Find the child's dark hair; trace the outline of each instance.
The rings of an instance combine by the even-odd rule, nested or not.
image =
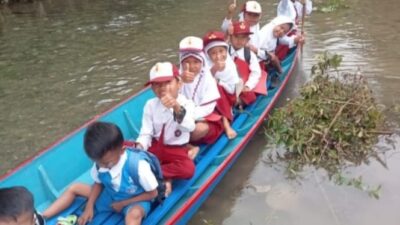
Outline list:
[[[123,144],[123,136],[121,131],[119,127],[114,124],[105,122],[95,122],[89,126],[85,134],[84,139],[84,148],[86,153],[90,158],[94,160],[98,160],[102,158],[107,152],[115,150],[122,148]]]
[[[4,188],[0,188],[0,221],[13,221],[18,222],[18,217],[26,213],[32,213],[33,217],[34,209],[34,203],[32,194],[25,187],[19,186]]]

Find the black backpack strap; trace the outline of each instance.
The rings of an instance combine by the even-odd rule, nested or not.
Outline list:
[[[248,47],[244,47],[244,57],[247,64],[250,64],[251,56],[251,51]]]

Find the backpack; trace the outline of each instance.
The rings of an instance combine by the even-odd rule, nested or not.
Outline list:
[[[153,154],[147,151],[142,150],[134,148],[128,147],[127,150],[131,152],[131,155],[130,153],[128,158],[129,168],[129,174],[134,181],[138,184],[139,184],[138,175],[137,173],[138,169],[138,162],[137,157],[139,156],[140,161],[141,160],[146,160],[150,165],[151,169],[155,176],[158,183],[157,189],[158,193],[157,197],[155,199],[155,203],[161,203],[164,201],[166,188],[163,177],[161,168],[160,163],[157,157]]]

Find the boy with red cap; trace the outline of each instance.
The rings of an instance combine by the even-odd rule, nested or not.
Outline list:
[[[259,22],[261,17],[262,9],[260,4],[256,1],[246,1],[242,8],[241,12],[239,14],[239,21],[248,23],[250,27],[250,32],[251,32],[249,41],[247,45],[253,52],[257,51],[260,40],[260,36],[259,32],[260,28]],[[232,34],[232,21],[233,15],[236,9],[236,0],[234,0],[229,6],[227,15],[223,22],[221,26],[222,30],[230,35]]]
[[[233,34],[229,36],[231,44],[228,49],[230,55],[234,61],[237,67],[239,74],[243,81],[244,85],[243,89],[239,96],[242,105],[248,105],[256,100],[256,93],[265,95],[267,94],[266,85],[266,75],[265,71],[262,71],[259,64],[257,56],[245,46],[249,40],[249,36],[253,33],[250,30],[249,24],[245,22],[233,22]]]
[[[190,132],[194,131],[195,127],[194,112],[194,103],[183,95],[179,94],[179,90],[182,85],[177,67],[167,61],[162,63],[158,63],[151,68],[150,73],[150,79],[148,83],[151,87],[156,96],[146,102],[143,114],[142,125],[139,136],[136,141],[138,142],[137,147],[151,152],[159,158],[164,178],[166,179],[166,196],[172,191],[172,179],[189,179],[194,175],[195,166],[189,155],[189,144]]]
[[[228,139],[232,139],[236,137],[237,134],[235,130],[231,127],[230,123],[232,122],[233,118],[232,108],[236,102],[235,88],[239,81],[239,76],[237,72],[236,65],[228,54],[228,45],[225,41],[225,36],[223,32],[217,31],[210,31],[203,36],[204,47],[204,51],[207,57],[208,63],[211,67],[210,71],[217,81],[218,85],[219,92],[221,97],[217,102],[216,107],[217,111],[221,114],[226,135],[227,135]]]
[[[190,142],[197,143],[203,143],[210,144],[214,143],[223,131],[222,119],[220,115],[214,112],[217,101],[220,97],[217,84],[208,67],[203,50],[203,42],[201,38],[191,36],[183,38],[179,45],[179,52],[181,75],[184,84],[181,88],[180,92],[189,99],[193,100],[195,107],[195,114],[196,126],[195,130],[191,133]]]

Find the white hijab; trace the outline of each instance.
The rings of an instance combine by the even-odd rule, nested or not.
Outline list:
[[[293,29],[294,25],[293,21],[289,17],[283,16],[279,16],[275,18],[271,21],[271,22],[263,26],[260,30],[260,37],[259,48],[266,51],[271,52],[275,51],[275,49],[277,45],[277,40],[278,38],[274,36],[274,32],[273,31],[276,26],[289,23],[290,25],[291,23],[291,29]],[[291,31],[289,30],[288,34]]]

